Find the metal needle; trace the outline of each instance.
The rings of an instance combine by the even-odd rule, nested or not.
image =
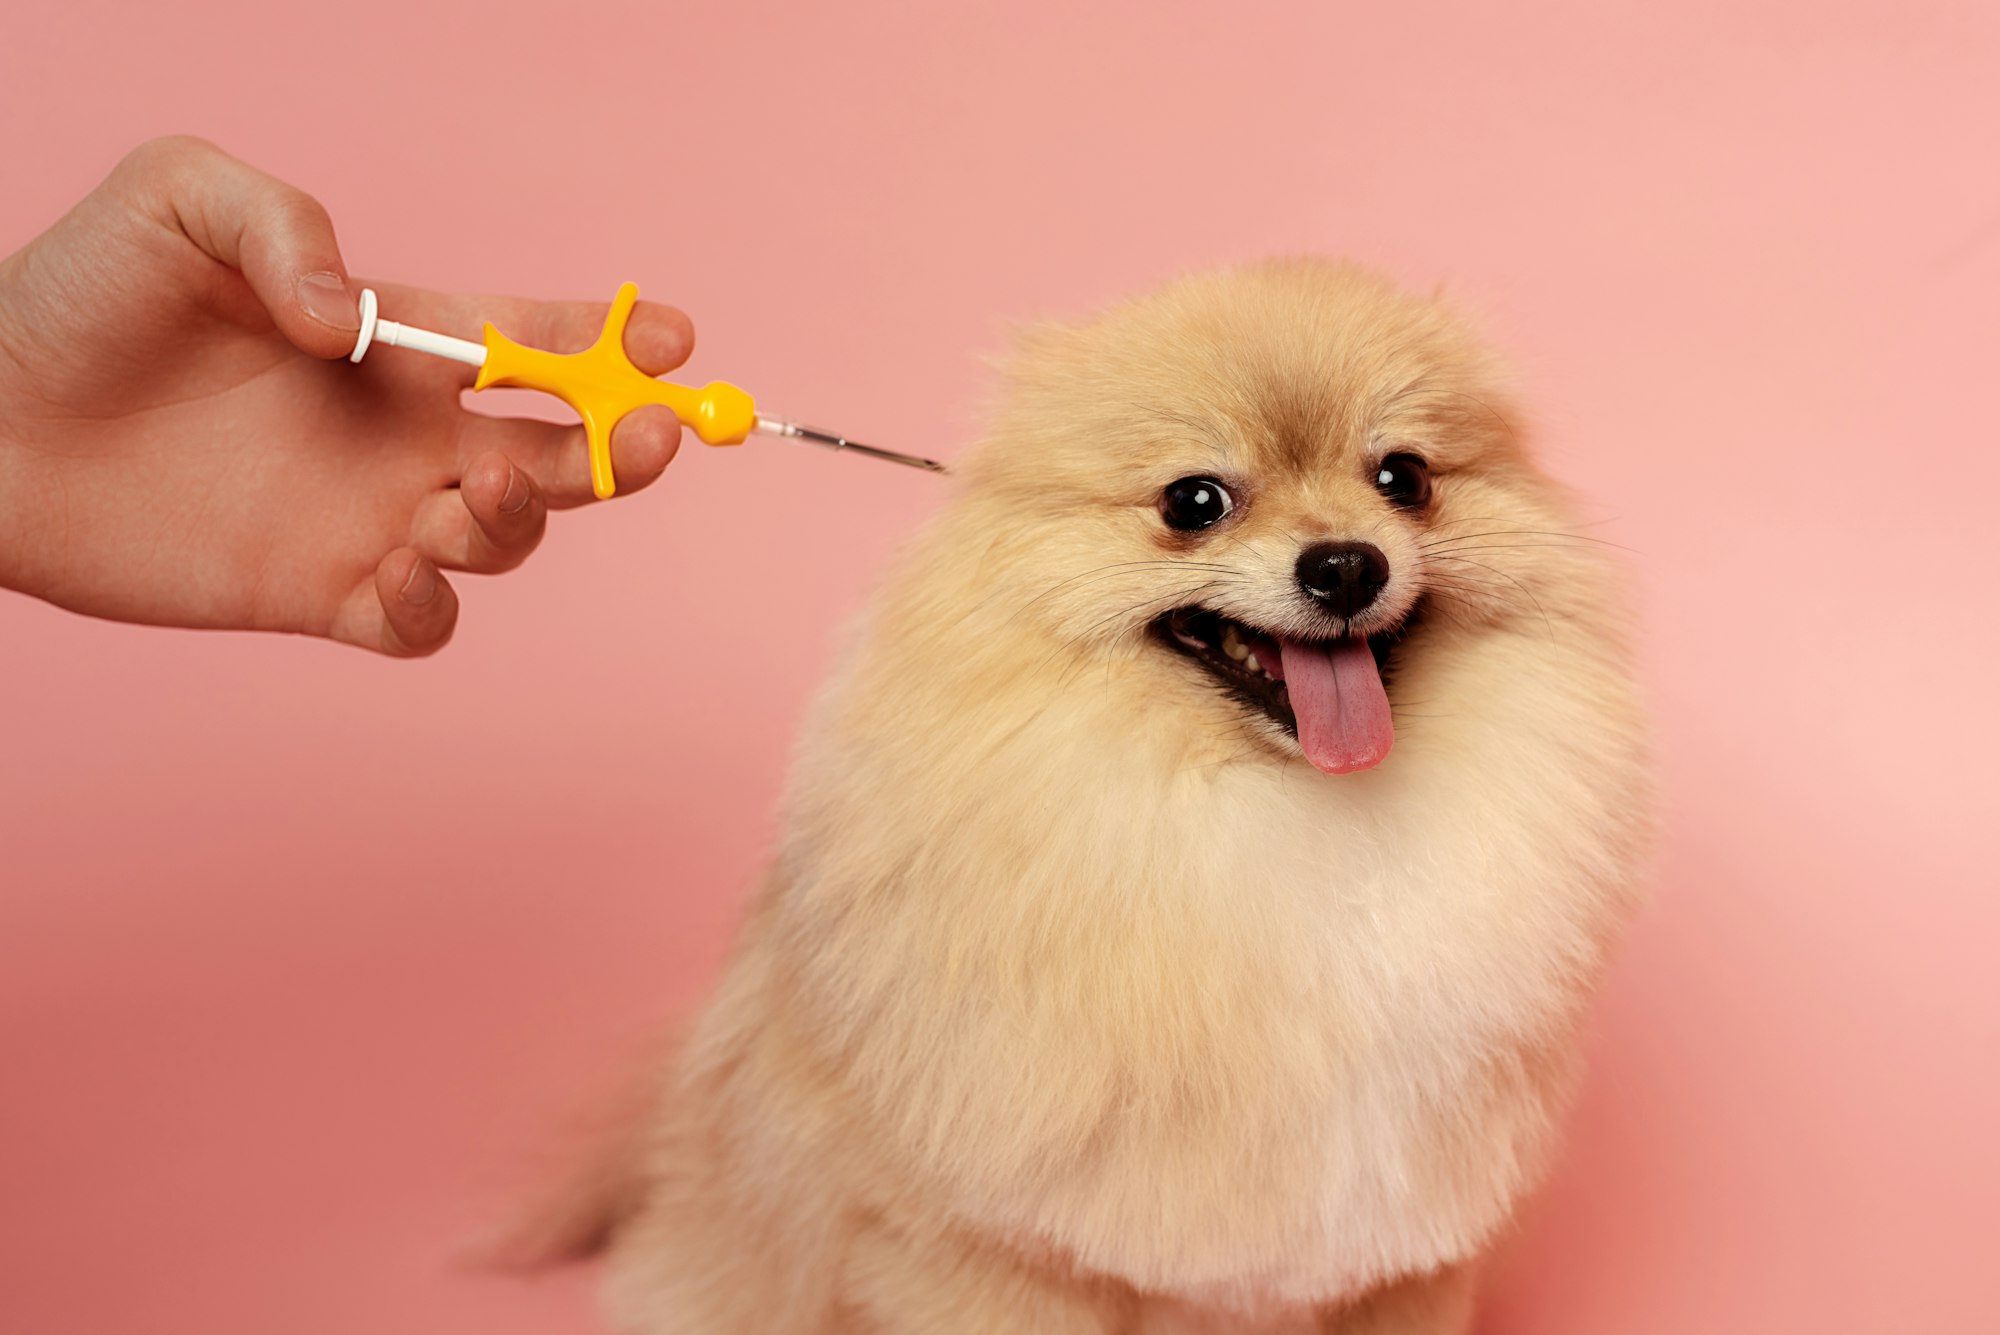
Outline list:
[[[832,433],[785,420],[760,416],[755,429],[760,433],[806,441],[836,450],[857,452],[866,456],[938,473],[947,472],[946,467],[937,461],[892,451],[852,441]]]

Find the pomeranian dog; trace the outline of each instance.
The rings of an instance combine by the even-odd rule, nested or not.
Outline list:
[[[543,1225],[544,1257],[608,1247],[613,1324],[637,1335],[1462,1331],[1477,1264],[1547,1165],[1588,997],[1629,911],[1650,825],[1642,723],[1622,628],[1620,584],[1559,487],[1531,464],[1493,363],[1452,313],[1347,266],[1299,260],[1193,277],[1083,324],[1026,334],[992,435],[961,464],[958,493],[889,579],[804,736],[778,850],[719,994],[624,1129]]]

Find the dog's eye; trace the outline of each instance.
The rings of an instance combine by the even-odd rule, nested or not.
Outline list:
[[[1226,489],[1212,477],[1188,477],[1169,484],[1162,493],[1161,510],[1165,522],[1172,528],[1183,531],[1204,529],[1219,521],[1233,509],[1233,501]]]
[[[1421,509],[1429,503],[1432,489],[1428,467],[1422,458],[1410,453],[1394,453],[1385,457],[1379,466],[1375,481],[1378,491],[1393,504],[1406,509]]]

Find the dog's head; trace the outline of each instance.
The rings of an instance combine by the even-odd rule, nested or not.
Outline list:
[[[1037,330],[1025,338],[994,439],[969,462],[970,500],[996,530],[987,576],[1085,662],[1119,664],[1147,676],[1146,686],[1247,731],[1278,755],[1300,754],[1329,774],[1366,769],[1382,761],[1393,741],[1392,690],[1400,657],[1423,652],[1424,626],[1442,620],[1464,627],[1545,617],[1538,585],[1553,578],[1539,551],[1567,540],[1560,495],[1524,458],[1493,366],[1459,321],[1437,302],[1406,297],[1365,271],[1298,260],[1196,277],[1079,326]]]

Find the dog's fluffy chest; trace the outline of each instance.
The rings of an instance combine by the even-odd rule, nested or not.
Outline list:
[[[1588,850],[1564,839],[1545,801],[1515,804],[1447,773],[1421,774],[1422,758],[1344,787],[1266,766],[1219,777],[1085,765],[1026,784],[991,783],[979,804],[912,854],[901,889],[805,929],[838,938],[816,1005],[854,1020],[843,1061],[867,1105],[896,1112],[878,1125],[890,1157],[914,1164],[966,1225],[1032,1247],[1055,1246],[1087,1268],[1210,1302],[1322,1301],[1471,1252],[1539,1169],[1581,981],[1594,971],[1605,906],[1594,900]],[[806,883],[797,903],[854,907],[850,896],[821,897]]]

